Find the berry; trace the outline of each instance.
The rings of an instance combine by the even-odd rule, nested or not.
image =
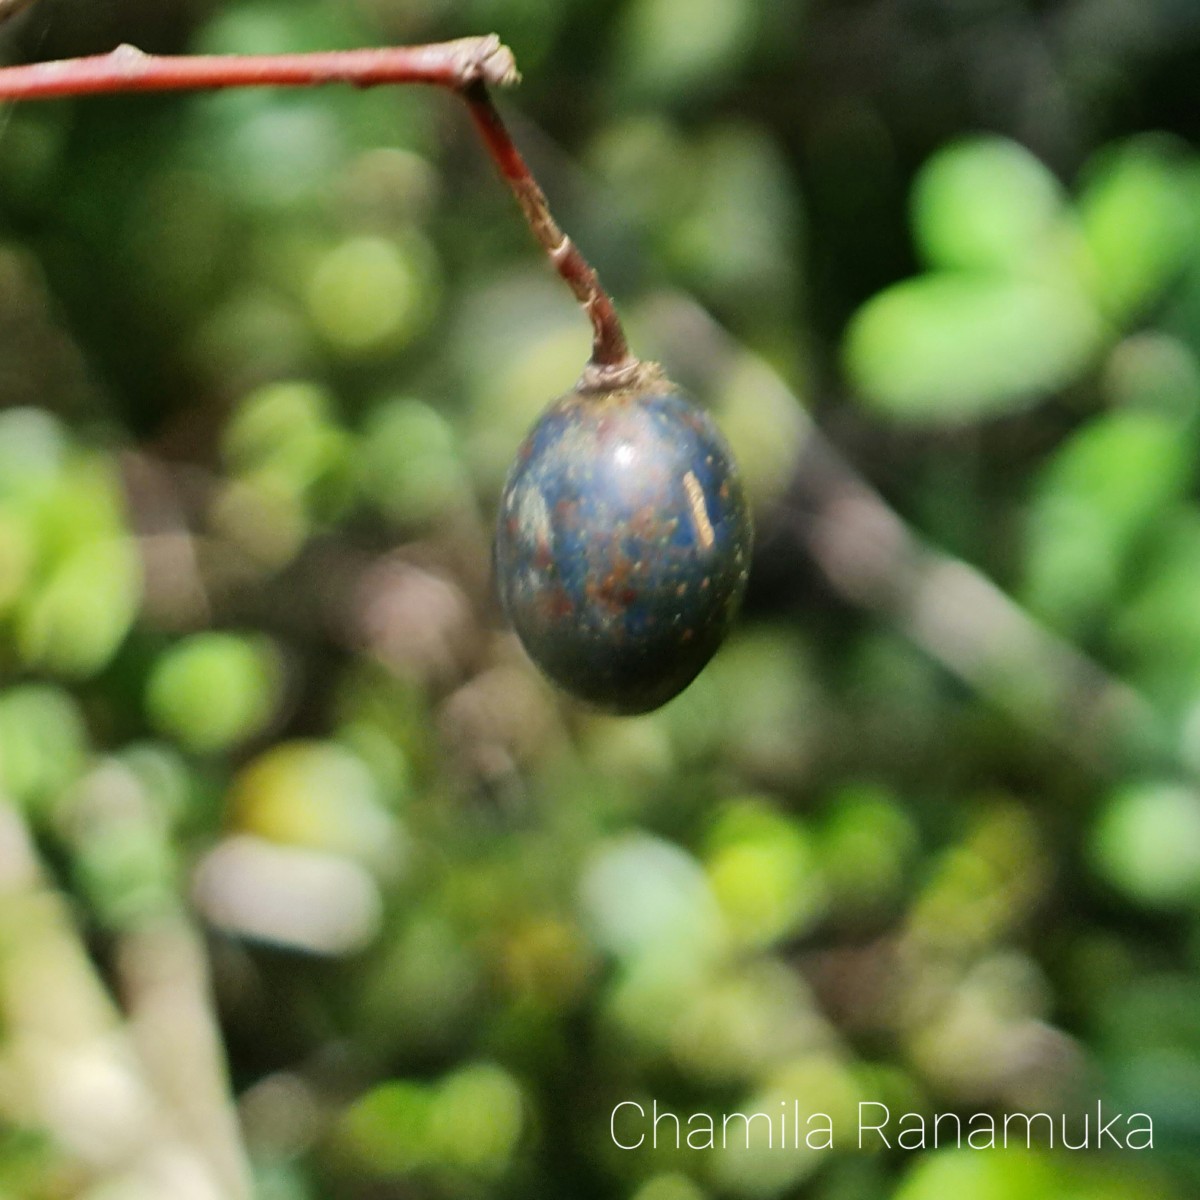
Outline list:
[[[531,658],[559,686],[592,704],[628,714],[656,708],[682,691],[708,662],[729,629],[745,589],[752,546],[751,518],[731,452],[713,422],[652,365],[641,365],[624,387],[590,388],[583,384],[551,404],[522,444],[502,494],[494,551],[497,582],[503,607]]]

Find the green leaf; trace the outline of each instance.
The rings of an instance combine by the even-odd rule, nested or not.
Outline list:
[[[270,641],[227,633],[202,633],[183,640],[163,654],[155,665],[147,685],[146,706],[152,725],[177,739],[184,747],[199,752],[219,751],[255,736],[267,725],[279,703],[281,663]]]
[[[0,694],[0,791],[7,798],[24,805],[37,806],[51,802],[76,779],[83,769],[88,752],[88,738],[82,715],[72,697],[58,688],[39,684],[27,684]]]
[[[224,457],[236,472],[244,473],[276,464],[290,468],[289,473],[312,475],[313,466],[305,452],[309,446],[308,439],[333,425],[333,401],[327,390],[316,384],[305,381],[284,381],[269,384],[253,391],[241,401],[222,434],[221,448]]]
[[[937,152],[923,167],[916,180],[912,197],[912,219],[919,252],[932,268],[1038,273],[1045,269],[1045,257],[1071,245],[1072,235],[1062,188],[1048,169],[1033,155],[1017,143],[1000,137],[976,137],[953,143]]]
[[[1029,280],[946,273],[915,279],[891,287],[868,302],[854,317],[846,338],[845,355],[850,378],[867,403],[894,418],[911,421],[963,422],[1019,411],[1071,383],[1086,370],[1103,341],[1102,324],[1090,303],[1073,287]]]
[[[1024,599],[1036,611],[1062,627],[1074,627],[1107,610],[1120,587],[1127,562],[1139,538],[1185,490],[1193,474],[1191,439],[1181,436],[1180,423],[1151,412],[1131,410],[1099,416],[1076,432],[1045,468],[1030,512]]]
[[[659,99],[679,99],[715,90],[743,60],[756,34],[756,6],[737,0],[638,0],[625,7],[617,29],[617,55],[624,93]]]
[[[1080,199],[1081,226],[1093,261],[1092,289],[1098,302],[1114,320],[1125,322],[1154,301],[1178,272],[1197,234],[1194,190],[1179,152],[1171,143],[1157,138],[1142,138],[1106,152],[1093,167],[1091,178]]]
[[[395,1080],[377,1086],[355,1102],[341,1120],[340,1131],[342,1144],[373,1172],[386,1175],[404,1175],[425,1165],[430,1151],[430,1123],[433,1093],[427,1086],[404,1080]]]
[[[777,146],[752,127],[730,124],[714,130],[698,145],[689,176],[688,203],[684,211],[665,229],[662,244],[667,263],[710,302],[724,306],[737,305],[773,315],[787,307],[795,293],[798,207],[785,162]]]
[[[824,910],[826,899],[824,880],[819,870],[810,836],[800,823],[777,812],[755,798],[734,800],[721,811],[710,833],[706,867],[710,886],[736,936],[749,944],[768,944],[786,935],[792,936],[809,927]]]
[[[467,479],[454,429],[439,412],[418,400],[396,399],[379,406],[371,414],[364,430],[361,454],[361,473],[365,491],[384,513],[400,523],[428,521],[459,506],[467,490]]]
[[[948,1200],[952,1197],[969,1197],[973,1200],[1058,1200],[1063,1195],[1062,1182],[1054,1164],[1043,1156],[1018,1151],[1009,1153],[980,1151],[963,1148],[922,1156],[912,1167],[895,1193],[895,1200]]]
[[[365,765],[352,752],[331,742],[298,740],[274,744],[242,768],[230,788],[227,798],[232,821],[241,831],[282,843],[303,846],[353,858],[384,871],[394,870],[403,847],[401,831],[384,805],[376,783]]]
[[[34,592],[18,614],[17,635],[18,650],[24,662],[68,676],[88,677],[106,665],[128,632],[137,613],[141,594],[141,567],[134,545],[128,538],[111,538],[84,544],[60,564],[42,588]]]
[[[409,344],[429,326],[436,312],[441,288],[437,258],[431,246],[419,234],[411,233],[401,240],[370,236],[353,237],[332,247],[317,261],[307,287],[306,298],[310,319],[333,351],[351,358],[393,353]]]
[[[440,1164],[486,1179],[497,1178],[506,1170],[520,1137],[524,1122],[524,1101],[518,1084],[506,1071],[492,1063],[468,1063],[441,1081],[433,1101],[430,1123],[430,1140],[434,1156]]]
[[[1193,789],[1169,783],[1129,785],[1110,797],[1096,824],[1092,840],[1092,857],[1098,872],[1112,885],[1137,902],[1153,908],[1172,909],[1200,902],[1200,797]]]

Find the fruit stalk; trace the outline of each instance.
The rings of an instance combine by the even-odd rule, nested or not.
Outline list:
[[[561,230],[549,210],[547,199],[512,140],[482,80],[467,87],[463,92],[473,121],[498,170],[515,195],[530,228],[557,271],[583,307],[593,325],[593,352],[581,384],[592,390],[609,390],[631,383],[642,365],[631,356],[622,326],[611,299],[602,286],[596,273],[569,236]]]

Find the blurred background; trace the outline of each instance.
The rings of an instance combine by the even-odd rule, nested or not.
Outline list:
[[[0,1197],[39,1200],[589,1197],[856,1200],[1184,1200],[1200,1190],[1200,356],[1200,5],[1180,0],[39,0],[0,29],[7,62],[102,52],[123,41],[161,52],[269,52],[436,40],[496,30],[514,50],[526,80],[500,102],[557,210],[618,298],[635,344],[712,409],[739,454],[760,530],[750,594],[738,630],[693,688],[655,715],[617,720],[584,710],[547,689],[503,628],[489,584],[490,521],[509,458],[541,407],[573,384],[590,348],[588,325],[543,260],[452,95],[415,88],[127,97],[8,106],[0,114]],[[1153,1152],[857,1152],[853,1133],[860,1099],[915,1113],[1096,1112],[1152,1115]],[[799,1106],[834,1118],[832,1150],[618,1151],[608,1133],[614,1104],[654,1099],[681,1115]]]

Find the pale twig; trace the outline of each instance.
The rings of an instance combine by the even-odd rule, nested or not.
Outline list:
[[[200,934],[182,914],[168,914],[123,933],[118,946],[117,971],[122,986],[130,1035],[157,1095],[167,1102],[182,1135],[200,1154],[219,1181],[226,1200],[245,1200],[252,1192],[250,1170],[230,1094],[223,1044],[211,1001],[208,957]]]
[[[46,1131],[78,1183],[123,1194],[185,1196],[199,1200],[243,1200],[250,1195],[248,1170],[235,1129],[219,1128],[211,1116],[195,1121],[195,1104],[211,1100],[221,1114],[232,1113],[229,1098],[213,1097],[204,1081],[221,1054],[194,1019],[211,1025],[211,1014],[198,1013],[197,1004],[206,1009],[204,980],[187,955],[172,954],[169,966],[187,968],[169,997],[192,1021],[188,1029],[176,1014],[170,1024],[176,1035],[160,1051],[177,1064],[176,1076],[187,1070],[200,1095],[190,1108],[162,1103],[167,1097],[143,1053],[141,1030],[125,1023],[98,973],[68,904],[47,879],[25,820],[12,804],[0,801],[0,1023],[5,1033],[0,1059],[0,1122]],[[168,965],[159,954],[153,968],[160,973]]]

